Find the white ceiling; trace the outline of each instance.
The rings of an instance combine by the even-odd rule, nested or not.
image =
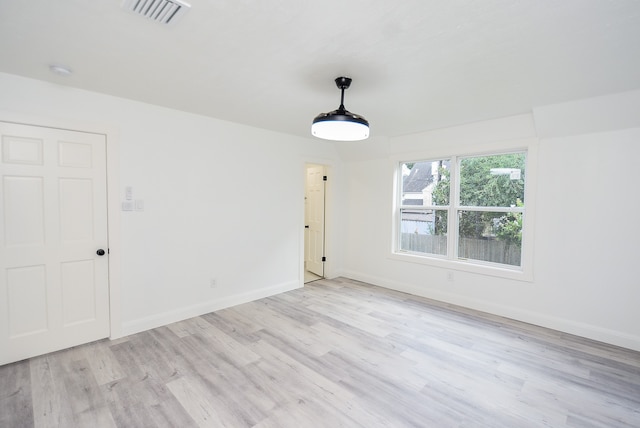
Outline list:
[[[341,95],[333,80],[342,74],[353,78],[352,86],[345,94],[345,108],[370,120],[372,136],[397,136],[430,129],[527,112],[537,106],[625,91],[640,89],[640,2],[636,0],[322,0],[190,0],[192,7],[175,25],[162,25],[121,9],[122,0],[0,0],[0,71],[173,108],[278,131],[310,137],[310,123],[318,113],[337,109]],[[64,64],[75,72],[67,78],[50,73],[49,64]]]

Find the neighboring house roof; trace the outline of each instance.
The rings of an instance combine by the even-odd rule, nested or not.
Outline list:
[[[431,162],[419,162],[414,164],[409,174],[403,178],[403,189],[404,193],[421,193],[423,189],[433,182],[433,179],[431,166]]]

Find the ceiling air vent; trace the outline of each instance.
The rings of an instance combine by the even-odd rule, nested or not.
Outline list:
[[[173,23],[188,10],[191,6],[188,4],[179,0],[123,0],[123,8],[127,10],[162,24],[169,24]]]

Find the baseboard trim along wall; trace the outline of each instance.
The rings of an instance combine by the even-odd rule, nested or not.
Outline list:
[[[300,281],[296,280],[281,284],[262,288],[248,292],[221,298],[204,302],[198,304],[123,323],[122,328],[122,337],[159,327],[219,310],[254,301],[263,298],[268,297],[296,289],[301,287]],[[115,339],[119,337],[111,337],[111,339]]]
[[[593,325],[517,308],[509,307],[482,300],[470,298],[452,293],[445,293],[431,289],[414,286],[396,281],[347,270],[342,272],[342,276],[374,285],[463,307],[535,325],[578,336],[633,350],[640,351],[640,337],[627,334]]]

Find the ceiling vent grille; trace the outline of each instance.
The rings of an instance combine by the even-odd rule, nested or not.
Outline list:
[[[188,4],[179,0],[124,0],[123,4],[123,8],[127,10],[162,24],[170,24],[176,22],[191,6]]]

